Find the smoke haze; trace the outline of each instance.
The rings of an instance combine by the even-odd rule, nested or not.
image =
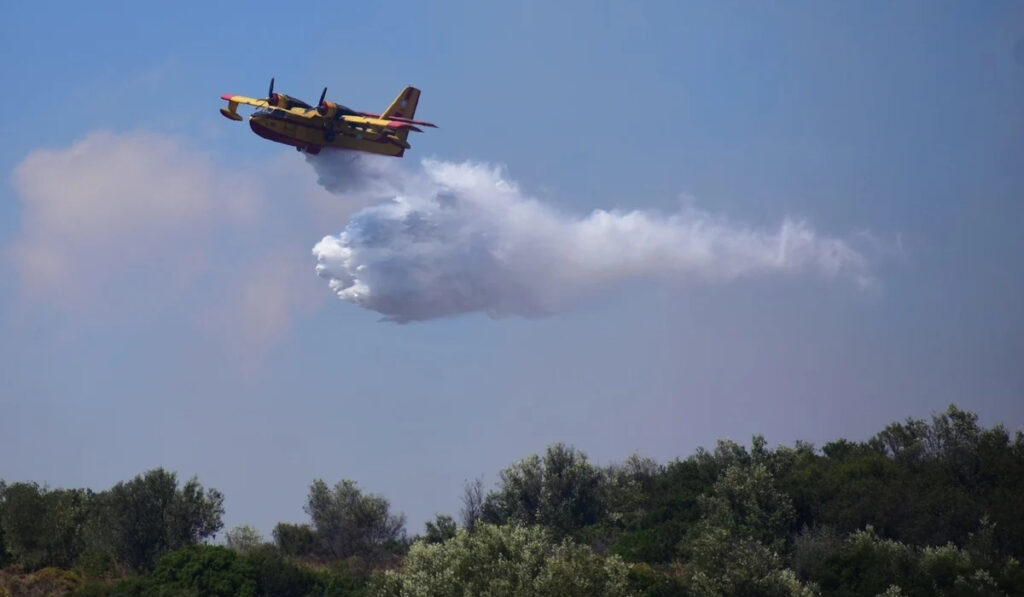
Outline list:
[[[866,258],[844,240],[818,235],[805,221],[787,218],[773,230],[757,230],[691,207],[668,216],[640,211],[627,212],[596,210],[583,217],[565,214],[526,195],[498,168],[480,164],[425,160],[417,172],[404,171],[391,160],[334,152],[310,158],[322,187],[357,201],[376,202],[355,214],[339,235],[327,236],[313,247],[317,272],[340,298],[384,315],[387,320],[407,322],[481,311],[491,316],[544,316],[563,309],[590,292],[640,279],[695,279],[724,281],[751,276],[806,273],[846,278],[862,286],[870,283]]]

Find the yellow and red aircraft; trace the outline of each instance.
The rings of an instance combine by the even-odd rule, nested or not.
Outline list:
[[[239,103],[259,107],[249,118],[250,126],[256,134],[269,140],[293,146],[298,150],[317,155],[323,147],[342,148],[400,157],[411,147],[407,140],[409,131],[423,132],[416,125],[436,127],[433,123],[413,120],[421,90],[406,86],[382,114],[356,111],[331,101],[325,101],[327,87],[323,90],[316,108],[296,98],[274,92],[274,81],[272,77],[267,98],[263,99],[227,94],[220,96],[228,102],[228,107],[219,110],[226,117],[237,122],[243,119],[237,112]]]

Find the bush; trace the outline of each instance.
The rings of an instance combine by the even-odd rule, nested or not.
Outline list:
[[[314,590],[310,595],[316,595],[316,597],[357,597],[366,594],[370,580],[370,575],[365,565],[357,557],[335,563],[330,568],[314,572],[315,583]]]
[[[639,563],[631,566],[628,574],[627,581],[630,594],[636,597],[673,597],[687,593],[685,583],[680,579],[670,574],[656,570],[646,563]]]
[[[170,552],[161,558],[149,579],[155,588],[195,592],[206,597],[248,597],[256,595],[257,585],[255,578],[256,574],[250,563],[239,557],[233,551],[221,546],[197,545]]]
[[[509,595],[554,596],[613,596],[626,595],[627,566],[617,557],[603,558],[592,553],[590,549],[567,540],[559,544],[554,544],[548,531],[540,527],[498,526],[480,523],[472,534],[460,529],[454,538],[443,543],[429,544],[424,541],[416,542],[411,548],[400,572],[389,571],[375,578],[371,593],[380,596]]]
[[[278,523],[273,531],[274,542],[282,553],[289,556],[303,556],[311,554],[314,550],[315,538],[313,530],[307,525],[302,525],[286,523]]]
[[[297,566],[286,559],[280,551],[273,547],[265,546],[256,549],[245,557],[240,559],[244,562],[246,570],[252,571],[252,578],[255,582],[256,594],[277,597],[302,597],[312,594],[321,595],[322,591],[314,591],[317,581],[317,577],[313,572]]]
[[[251,526],[242,524],[235,527],[227,532],[225,536],[227,547],[243,555],[253,552],[263,544],[263,538],[257,529]]]
[[[126,579],[104,591],[104,587],[90,585],[88,595],[103,597],[195,596],[202,597],[334,597],[361,595],[367,584],[367,577],[351,573],[347,564],[341,563],[329,569],[315,571],[293,564],[273,546],[262,546],[244,557],[222,546],[198,545],[171,552],[160,559],[153,573],[147,576]]]
[[[7,597],[44,597],[69,595],[80,589],[84,584],[83,579],[77,574],[71,571],[51,567],[47,567],[30,574],[0,574],[0,596]]]

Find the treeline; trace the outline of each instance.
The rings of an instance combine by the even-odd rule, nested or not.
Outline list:
[[[153,595],[382,595],[650,595],[1024,595],[1024,573],[1018,560],[1024,555],[1024,436],[1001,427],[981,428],[976,415],[953,406],[928,421],[914,419],[892,424],[865,442],[833,441],[818,449],[804,443],[770,449],[759,435],[746,447],[730,441],[663,465],[636,455],[619,464],[597,467],[576,449],[558,443],[501,471],[494,490],[486,491],[480,479],[466,485],[460,516],[438,515],[418,536],[407,536],[403,515],[393,513],[385,497],[364,493],[351,481],[312,483],[305,507],[308,524],[278,523],[269,541],[244,524],[225,533],[225,545],[205,545],[222,527],[222,495],[191,480],[180,486],[174,474],[158,469],[102,492],[45,488],[32,483],[0,484],[0,566],[0,594]]]
[[[216,490],[206,490],[193,478],[180,487],[175,474],[157,469],[98,493],[85,489],[49,489],[34,483],[0,483],[0,563],[12,562],[28,569],[79,566],[90,572],[102,573],[115,567],[135,571],[152,569],[159,557],[165,553],[209,538],[222,528],[223,496]]]

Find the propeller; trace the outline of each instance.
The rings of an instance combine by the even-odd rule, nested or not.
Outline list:
[[[327,87],[325,87],[323,93],[321,93],[321,100],[316,102],[316,113],[322,116],[327,116],[328,109],[328,105],[324,102],[324,98],[327,97]]]
[[[278,96],[274,92],[274,84],[275,80],[273,76],[270,81],[267,99],[268,103],[272,105],[276,106],[278,102]]]

